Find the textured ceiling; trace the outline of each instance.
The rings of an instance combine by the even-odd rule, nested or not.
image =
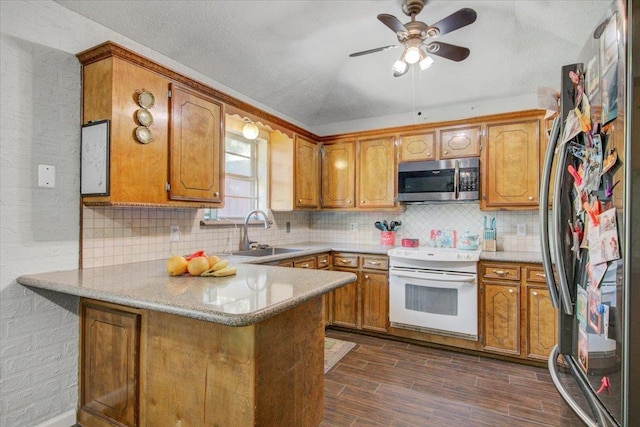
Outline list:
[[[375,18],[380,13],[393,14],[404,23],[410,20],[401,10],[401,0],[357,1],[341,0],[237,1],[129,1],[57,0],[59,4],[160,53],[262,104],[295,120],[310,129],[335,123],[406,113],[465,103],[471,103],[535,93],[539,86],[559,87],[559,67],[575,60],[581,48],[611,1],[515,0],[482,1],[478,0],[430,0],[416,19],[431,24],[463,7],[476,9],[478,17],[475,23],[441,37],[440,41],[468,47],[472,53],[466,60],[458,63],[436,56],[434,66],[424,72],[410,70],[404,77],[393,78],[391,67],[402,51],[395,49],[354,58],[348,58],[349,53],[398,43],[395,34]]]

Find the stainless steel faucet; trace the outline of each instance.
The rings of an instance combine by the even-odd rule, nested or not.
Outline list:
[[[255,215],[257,217],[262,216],[263,218],[265,230],[266,229],[270,228],[270,225],[267,214],[261,210],[253,210],[248,213],[244,219],[243,224],[243,232],[244,230],[243,240],[241,246],[241,250],[249,250],[251,243],[257,243],[255,242],[251,242],[248,237],[248,223],[251,217]]]

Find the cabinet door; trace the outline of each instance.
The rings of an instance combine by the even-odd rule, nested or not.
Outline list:
[[[440,152],[439,159],[444,159],[466,157],[474,157],[480,155],[480,126],[467,127],[447,129],[440,130],[440,142],[439,146]]]
[[[170,160],[170,200],[198,201],[223,204],[224,166],[224,156],[222,150],[223,123],[222,118],[222,105],[202,94],[187,88],[172,83],[171,87]]]
[[[139,364],[139,338],[140,318],[139,314],[114,309],[107,306],[83,302],[81,308],[81,333],[80,402],[79,421],[87,422],[95,417],[101,420],[122,423],[117,425],[138,426]]]
[[[331,296],[333,309],[332,324],[345,327],[353,328],[357,328],[357,305],[358,298],[357,291],[359,282],[355,281],[333,291]],[[345,272],[349,270],[341,270]]]
[[[354,201],[355,189],[355,147],[353,142],[341,142],[343,143],[327,144],[323,145],[322,152],[322,171],[321,175],[322,189],[321,195],[323,208],[353,208],[355,205]]]
[[[494,352],[512,354],[520,354],[520,349],[519,331],[520,325],[519,319],[520,314],[518,285],[509,283],[483,282],[484,344],[484,350]]]
[[[317,208],[318,204],[319,172],[318,145],[299,136],[296,136],[295,143],[295,208]]]
[[[401,137],[400,150],[400,162],[434,160],[436,156],[435,143],[435,131],[413,135],[406,135]]]
[[[537,359],[546,360],[553,346],[557,341],[557,313],[553,306],[547,289],[539,286],[527,286],[526,298],[527,328],[527,357]]]
[[[481,205],[482,208],[501,207],[534,207],[538,205],[539,180],[540,165],[539,160],[539,120],[530,120],[516,123],[502,124],[491,124],[487,126],[488,133],[487,146],[484,155],[483,168],[481,173],[483,185]]]
[[[362,300],[362,321],[361,328],[365,330],[372,330],[382,332],[388,332],[389,318],[388,312],[389,301],[388,278],[386,274],[377,272],[364,271],[360,273],[360,281]]]
[[[390,137],[372,140],[365,140],[359,141],[358,164],[358,200],[357,207],[362,208],[377,208],[394,207],[394,196],[396,176],[395,157],[395,149],[393,138]]]

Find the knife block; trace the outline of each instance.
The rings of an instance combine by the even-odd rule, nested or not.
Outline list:
[[[488,251],[493,252],[497,251],[497,247],[496,240],[483,240],[482,245],[483,252],[484,251]]]

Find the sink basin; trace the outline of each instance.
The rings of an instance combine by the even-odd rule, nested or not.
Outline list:
[[[274,247],[272,248],[268,248],[248,250],[237,251],[232,253],[233,255],[242,256],[260,257],[267,256],[271,256],[281,254],[301,251],[301,249],[279,248]]]

